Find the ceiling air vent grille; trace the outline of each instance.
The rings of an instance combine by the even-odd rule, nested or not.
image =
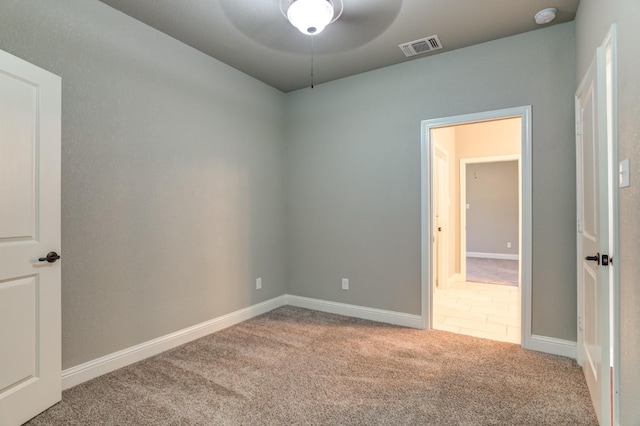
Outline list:
[[[413,41],[399,45],[400,48],[407,57],[409,57],[429,52],[436,50],[442,49],[443,47],[437,35],[433,35],[425,38]]]

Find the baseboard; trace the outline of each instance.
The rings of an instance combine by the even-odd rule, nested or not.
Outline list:
[[[530,339],[522,346],[526,349],[567,357],[574,359],[577,357],[577,346],[576,342],[544,336],[535,335],[531,335]]]
[[[519,255],[517,254],[490,253],[475,252],[467,252],[466,257],[479,258],[499,259],[510,260],[519,260]]]
[[[287,304],[287,296],[284,295],[216,318],[140,344],[67,369],[62,372],[62,389],[67,389],[89,380],[184,344],[265,313]]]
[[[287,305],[315,310],[323,312],[359,318],[397,325],[414,328],[422,328],[421,316],[385,310],[341,303],[291,295],[286,295]]]

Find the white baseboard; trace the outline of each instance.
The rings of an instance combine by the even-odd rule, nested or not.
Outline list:
[[[67,389],[94,378],[184,344],[265,313],[285,305],[288,297],[284,295],[216,318],[181,330],[140,344],[96,359],[62,371],[62,389]]]
[[[530,339],[522,346],[526,349],[572,358],[572,359],[576,359],[577,355],[577,346],[576,342],[544,336],[535,335],[531,335]]]
[[[517,254],[490,253],[475,252],[467,252],[466,255],[467,257],[480,258],[498,259],[511,260],[519,260],[519,255]]]
[[[292,295],[287,295],[287,305],[347,316],[376,321],[391,324],[414,328],[422,328],[421,316],[379,309],[360,306],[328,301]]]
[[[287,305],[358,318],[419,329],[423,327],[421,315],[417,315],[341,303],[291,295],[284,295],[225,315],[102,357],[62,371],[62,389],[67,389],[89,380],[184,344],[278,308]],[[574,358],[577,356],[576,343],[554,338],[533,335],[524,347],[528,349]]]
[[[420,316],[353,305],[289,295],[284,295],[210,320],[184,329],[110,354],[62,371],[62,388],[65,390],[84,382],[150,357],[265,313],[277,308],[288,305],[348,316],[371,320],[409,327],[420,328]]]

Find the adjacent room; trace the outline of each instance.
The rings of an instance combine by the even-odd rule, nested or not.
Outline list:
[[[478,1],[234,0],[1,0],[0,7],[0,425],[313,424],[570,424],[633,425],[640,419],[640,333],[640,253],[638,148],[640,8],[633,0]],[[306,3],[317,9],[309,16],[299,11]],[[465,124],[451,117],[483,116]],[[500,134],[515,134],[505,149]]]
[[[435,243],[433,268],[433,328],[447,331],[519,344],[521,343],[521,291],[520,280],[521,200],[520,187],[522,182],[520,162],[522,141],[522,120],[517,117],[434,128],[432,131],[435,153],[433,210]]]

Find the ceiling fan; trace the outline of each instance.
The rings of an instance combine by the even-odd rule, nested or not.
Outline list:
[[[308,36],[313,35],[316,54],[331,54],[347,51],[369,43],[385,31],[395,20],[401,8],[402,0],[265,0],[258,2],[254,0],[220,0],[220,6],[231,23],[242,33],[254,41],[271,49],[293,54],[308,55],[310,43]],[[319,16],[323,19],[318,22],[309,20],[308,10],[312,16]],[[327,24],[331,26],[322,31]]]
[[[344,7],[342,0],[280,0],[280,9],[294,27],[304,34],[309,35],[313,35],[321,33],[327,25],[336,21],[342,14]]]

